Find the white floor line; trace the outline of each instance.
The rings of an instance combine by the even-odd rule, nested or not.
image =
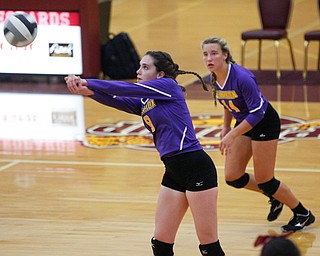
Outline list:
[[[14,161],[11,160],[8,162],[11,162],[5,165],[0,167],[0,172],[5,170],[19,163],[19,162],[18,160],[14,160]],[[9,161],[3,161],[1,160],[0,162],[7,162]]]
[[[75,165],[85,165],[106,166],[115,166],[134,167],[132,166],[139,167],[157,167],[155,168],[163,167],[162,163],[157,164],[143,163],[132,163],[110,162],[99,162],[77,161],[63,161],[41,160],[26,160],[20,159],[16,160],[8,159],[0,159],[0,163],[3,162],[10,162],[7,165],[0,167],[0,171],[2,171],[6,169],[19,163],[28,163],[49,164],[54,164]],[[291,172],[301,172],[316,173],[320,173],[320,169],[294,168],[276,168],[276,171]],[[217,169],[219,169],[223,170],[224,166],[216,166]],[[253,166],[250,166],[246,169],[250,170],[253,170]]]

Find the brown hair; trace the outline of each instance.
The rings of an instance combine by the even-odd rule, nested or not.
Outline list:
[[[202,78],[199,74],[195,72],[189,71],[180,70],[178,64],[174,63],[171,57],[168,53],[161,51],[148,51],[144,54],[151,56],[154,60],[154,64],[158,72],[162,71],[165,73],[165,77],[174,79],[175,80],[178,75],[187,74],[191,74],[197,76],[201,83],[204,90],[208,91],[207,85],[204,82]],[[182,86],[180,86],[183,91],[187,90]]]

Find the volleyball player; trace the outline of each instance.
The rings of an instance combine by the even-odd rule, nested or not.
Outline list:
[[[227,184],[235,188],[244,188],[265,194],[270,198],[271,206],[267,219],[270,221],[277,219],[281,212],[284,204],[292,210],[293,216],[289,223],[281,227],[282,231],[287,232],[300,230],[314,222],[315,218],[309,209],[305,208],[289,188],[282,182],[275,178],[275,171],[276,154],[280,129],[280,119],[276,111],[268,101],[261,93],[255,78],[251,72],[243,67],[236,64],[233,59],[227,42],[222,38],[216,37],[212,37],[202,41],[201,46],[204,63],[211,74],[211,82],[215,101],[218,100],[224,107],[224,124],[220,135],[221,139],[219,147],[222,154],[226,155],[225,162],[225,179]],[[247,173],[246,168],[251,156],[253,159],[254,175]],[[231,123],[233,117],[236,121],[235,127],[231,128]]]
[[[105,105],[133,114],[141,116],[144,125],[153,135],[154,143],[164,164],[165,168],[158,199],[155,217],[155,228],[151,243],[154,256],[169,256],[174,255],[173,246],[179,226],[189,206],[193,217],[196,231],[200,243],[199,248],[202,255],[211,256],[221,256],[225,255],[218,238],[217,219],[217,197],[218,193],[216,168],[212,160],[205,152],[196,137],[190,114],[185,101],[183,91],[176,81],[176,77],[181,74],[193,74],[198,76],[206,90],[206,86],[198,74],[179,70],[179,66],[175,64],[169,54],[161,51],[148,51],[140,61],[140,67],[137,71],[137,82],[133,83],[122,81],[112,81],[92,79],[83,79],[77,76],[71,75],[65,78],[70,93],[85,95]]]

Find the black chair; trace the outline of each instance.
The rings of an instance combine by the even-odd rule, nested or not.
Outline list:
[[[304,35],[304,53],[305,51],[304,58],[304,62],[303,79],[305,80],[307,79],[307,75],[308,57],[308,48],[310,41],[318,41],[319,43],[318,57],[317,70],[320,70],[320,30],[315,30],[307,32]],[[320,16],[320,0],[318,0],[318,10]]]
[[[258,7],[262,28],[253,30],[245,31],[241,33],[241,65],[244,65],[245,49],[246,42],[249,40],[259,40],[258,65],[258,70],[261,70],[261,52],[262,40],[273,40],[276,51],[276,75],[279,80],[281,75],[280,70],[280,65],[279,48],[280,40],[284,39],[288,42],[290,50],[291,58],[294,71],[296,68],[291,42],[288,37],[287,28],[288,28],[291,15],[292,7],[292,0],[257,0]]]

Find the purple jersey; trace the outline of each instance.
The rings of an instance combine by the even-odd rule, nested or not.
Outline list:
[[[224,85],[217,84],[217,98],[222,105],[231,112],[234,118],[239,122],[246,120],[252,127],[256,125],[263,118],[268,105],[268,102],[261,93],[256,80],[255,76],[248,70],[241,66],[234,64],[229,64],[229,68],[226,80]]]
[[[202,148],[195,134],[193,125],[187,105],[182,91],[180,87],[173,79],[167,78],[161,78],[145,82],[135,83],[121,81],[117,81],[90,79],[86,79],[88,83],[88,88],[94,91],[94,95],[90,97],[100,103],[129,113],[141,116],[145,127],[152,133],[155,146],[160,154],[161,158],[165,156],[173,156],[182,153],[190,152],[202,149]]]

